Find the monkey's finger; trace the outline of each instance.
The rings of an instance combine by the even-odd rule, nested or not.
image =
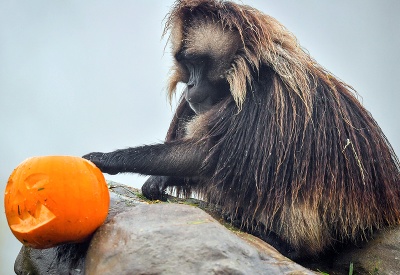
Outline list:
[[[102,172],[110,174],[116,174],[118,173],[114,171],[108,165],[108,163],[107,158],[105,153],[97,152],[92,152],[81,157],[90,161],[98,167]]]

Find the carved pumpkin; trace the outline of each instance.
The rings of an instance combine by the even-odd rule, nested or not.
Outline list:
[[[9,226],[15,237],[25,245],[35,248],[48,248],[63,243],[84,241],[91,234],[105,221],[108,211],[110,198],[108,188],[102,173],[94,164],[82,158],[69,156],[45,156],[30,158],[21,163],[12,173],[7,184],[4,198],[6,215]]]

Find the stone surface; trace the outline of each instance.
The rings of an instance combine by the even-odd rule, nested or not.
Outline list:
[[[362,246],[344,251],[338,256],[333,266],[331,274],[335,274],[335,270],[344,270],[349,264],[349,262],[353,263],[354,269],[357,273],[355,274],[392,275],[396,275],[400,274],[400,228],[394,228],[385,230],[376,235],[373,240],[371,240]]]
[[[196,200],[184,200],[185,204],[181,204],[182,200],[170,198],[173,203],[164,203],[154,204],[142,199],[138,190],[110,182],[109,184],[111,199],[109,214],[105,223],[94,235],[92,239],[80,244],[67,244],[47,249],[39,250],[23,246],[15,262],[15,273],[20,274],[163,274],[315,274],[311,271],[306,269],[282,256],[272,247],[254,236],[234,230],[229,230],[201,209],[186,204],[197,205],[219,219],[220,214],[217,208]],[[353,263],[354,274],[365,274],[384,275],[400,274],[400,227],[378,233],[374,239],[359,247],[348,249],[318,262],[313,262],[307,266],[331,275],[348,274],[350,263]]]
[[[15,262],[14,269],[17,274],[61,274],[83,274],[85,256],[90,240],[86,241],[86,242],[78,244],[67,244],[58,246],[53,248],[43,249],[34,249],[26,246],[22,246],[21,250]],[[143,202],[136,194],[140,191],[139,190],[111,182],[109,182],[110,198],[110,207],[106,223],[110,221],[116,214],[129,210],[134,206]]]
[[[101,227],[96,233],[93,238],[88,251],[85,268],[86,274],[313,274],[312,272],[279,255],[277,251],[267,245],[258,249],[228,230],[209,215],[196,207],[180,204],[154,204],[152,205],[140,205],[127,212],[115,216],[112,221]]]

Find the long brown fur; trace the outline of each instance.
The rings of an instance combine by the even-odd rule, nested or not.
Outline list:
[[[274,233],[302,255],[316,255],[339,242],[355,242],[366,239],[377,229],[400,223],[400,168],[399,161],[388,141],[376,122],[355,97],[353,89],[320,66],[299,44],[295,37],[275,19],[253,8],[226,1],[200,0],[182,0],[176,2],[166,20],[165,34],[170,35],[173,54],[186,47],[190,30],[198,25],[196,18],[210,22],[238,39],[239,45],[225,76],[229,83],[232,96],[228,98],[203,115],[196,117],[185,101],[181,100],[167,137],[167,141],[188,137],[185,126],[189,120],[198,120],[201,130],[196,135],[197,123],[189,124],[190,138],[197,135],[200,140],[212,140],[216,142],[204,163],[204,168],[213,166],[213,176],[187,188],[185,192],[195,191],[209,200],[220,204],[227,212],[234,213],[241,212],[245,221],[263,224],[267,230]],[[177,62],[173,67],[168,96],[173,97],[178,82],[183,81],[182,70]]]

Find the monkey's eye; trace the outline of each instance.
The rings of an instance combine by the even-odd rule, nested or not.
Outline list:
[[[181,72],[182,72],[180,81],[187,84],[191,76],[196,75],[202,75],[204,74],[206,69],[207,69],[208,60],[207,56],[195,54],[189,54],[184,52],[180,52],[175,55],[175,58],[181,68]]]
[[[195,66],[193,63],[189,62],[185,61],[187,62],[182,62],[183,65],[189,72],[193,70]]]
[[[196,57],[196,58],[187,59],[182,61],[181,64],[182,64],[190,71],[192,71],[198,69],[204,70],[206,67],[207,63],[208,63],[206,59],[200,57]]]
[[[188,83],[190,78],[191,72],[193,72],[193,66],[190,64],[186,62],[180,62],[181,72],[182,72],[180,76],[180,81],[183,83]]]
[[[177,62],[181,62],[184,58],[184,53],[181,51],[177,52],[174,56],[174,57]]]
[[[188,53],[184,51],[182,51],[175,54],[175,58],[177,62],[182,63],[192,63],[193,65],[205,63],[209,59],[208,55],[202,54],[192,53]]]
[[[189,81],[190,75],[190,70],[187,65],[187,63],[183,62],[178,62],[179,72],[179,81],[183,83],[187,83]]]

